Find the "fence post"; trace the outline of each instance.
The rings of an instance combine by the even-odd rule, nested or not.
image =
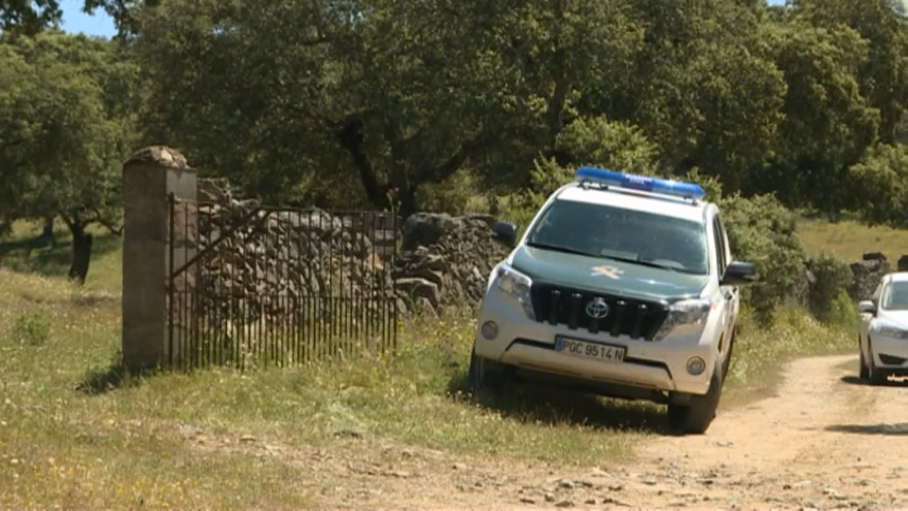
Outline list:
[[[125,365],[135,369],[166,367],[178,362],[170,349],[169,320],[170,305],[168,295],[172,270],[193,255],[196,238],[197,220],[195,205],[197,186],[196,172],[190,168],[184,156],[177,151],[165,146],[149,146],[138,151],[124,163],[122,168],[124,212],[124,224],[122,278],[122,356]],[[172,220],[170,194],[176,199],[191,201],[187,204],[177,203]],[[184,272],[191,278],[192,272]]]

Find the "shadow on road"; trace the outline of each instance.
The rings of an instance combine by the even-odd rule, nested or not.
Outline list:
[[[908,435],[908,423],[899,423],[897,424],[871,424],[861,425],[849,424],[831,425],[824,428],[828,431],[857,434],[872,435],[889,435],[893,436]]]
[[[675,433],[667,426],[664,407],[644,401],[633,402],[621,400],[606,399],[593,395],[525,382],[509,383],[503,393],[498,396],[484,393],[471,399],[482,407],[501,412],[502,417],[525,423],[534,423],[548,425],[572,425],[589,427],[595,429],[632,431],[670,435]],[[470,396],[466,375],[461,373],[450,381],[449,388],[453,396]]]
[[[880,384],[871,384],[870,382],[862,380],[857,375],[847,375],[840,378],[840,381],[847,384],[865,386],[890,387],[908,387],[908,379],[904,378],[889,380],[887,382]]]

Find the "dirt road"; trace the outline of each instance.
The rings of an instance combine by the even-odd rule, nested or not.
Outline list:
[[[390,445],[378,446],[368,458],[353,459],[341,450],[295,454],[299,461],[311,469],[313,496],[327,508],[396,509],[480,508],[491,509],[587,508],[591,509],[674,508],[744,509],[851,508],[881,509],[908,508],[908,388],[903,383],[874,388],[855,381],[855,356],[800,359],[789,366],[776,395],[744,408],[721,413],[705,436],[651,436],[649,444],[638,447],[636,460],[628,466],[570,468],[550,467],[537,461],[515,467],[514,462],[474,459],[454,459],[447,453]],[[350,439],[362,454],[362,440]]]
[[[881,388],[864,385],[855,379],[857,364],[854,356],[801,359],[790,365],[777,395],[742,409],[721,414],[705,436],[662,438],[639,451],[644,461],[636,470],[653,473],[643,485],[635,484],[633,504],[648,506],[684,505],[759,508],[763,509],[798,506],[813,508],[889,508],[908,507],[908,388],[897,381]]]

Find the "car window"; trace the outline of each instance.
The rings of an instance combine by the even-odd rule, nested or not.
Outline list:
[[[717,272],[720,276],[723,274],[727,266],[728,262],[726,257],[725,240],[720,221],[718,215],[714,217],[713,224],[713,228],[715,239],[715,246],[717,265],[718,263]]]
[[[908,282],[891,282],[883,288],[880,299],[880,308],[884,310],[908,310]]]
[[[563,200],[559,200],[550,204],[527,236],[527,245],[579,253],[586,255],[612,257],[642,262],[692,274],[707,275],[709,269],[706,225],[702,223],[648,212],[630,210],[595,204]]]
[[[873,302],[879,304],[880,299],[882,291],[884,287],[885,282],[881,281],[876,287],[873,293],[871,298]]]
[[[724,225],[721,215],[717,213],[715,217],[718,223],[720,230],[721,234],[720,236],[722,243],[726,266],[732,262],[732,255],[727,232]]]

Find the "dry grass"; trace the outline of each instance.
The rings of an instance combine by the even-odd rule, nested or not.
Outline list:
[[[595,465],[632,455],[631,444],[663,430],[662,407],[645,404],[624,404],[542,389],[525,389],[501,404],[479,406],[461,397],[474,325],[465,318],[411,325],[404,334],[402,352],[396,357],[373,357],[304,368],[246,373],[217,370],[139,378],[125,375],[114,362],[120,342],[120,252],[114,248],[95,258],[86,288],[76,289],[63,281],[67,246],[25,257],[9,253],[0,263],[18,270],[0,269],[0,481],[0,507],[137,508],[191,508],[302,507],[364,498],[382,474],[397,475],[413,463],[411,451],[437,453],[421,469],[447,475],[454,460],[494,459],[511,466],[528,459],[545,460],[555,466],[568,464]],[[835,351],[848,344],[845,336],[792,312],[768,332],[745,329],[737,347],[726,407],[765,389],[781,360],[794,355]]]
[[[823,251],[839,255],[849,261],[859,261],[865,252],[882,252],[894,265],[900,256],[908,254],[908,230],[879,226],[870,227],[851,221],[845,221],[834,223],[817,220],[804,220],[799,223],[799,234],[805,246],[811,254],[818,254]]]
[[[547,393],[517,396],[498,407],[480,407],[461,397],[473,327],[467,320],[432,323],[409,329],[399,356],[325,364],[315,367],[241,374],[227,369],[141,378],[125,377],[114,362],[120,342],[119,251],[113,251],[96,259],[86,289],[71,287],[59,276],[66,268],[52,263],[59,254],[35,252],[27,261],[10,254],[1,262],[18,268],[40,270],[52,276],[0,269],[0,387],[0,507],[49,507],[59,505],[78,508],[167,507],[272,507],[305,506],[318,500],[327,476],[348,477],[345,461],[379,459],[382,445],[400,445],[445,451],[446,456],[503,456],[518,459],[528,457],[565,463],[589,463],[622,456],[629,441],[646,433],[646,419],[658,420],[646,406],[604,407],[597,401],[581,396],[565,399]],[[313,462],[314,448],[334,451],[332,461]],[[349,446],[349,435],[362,441]]]

